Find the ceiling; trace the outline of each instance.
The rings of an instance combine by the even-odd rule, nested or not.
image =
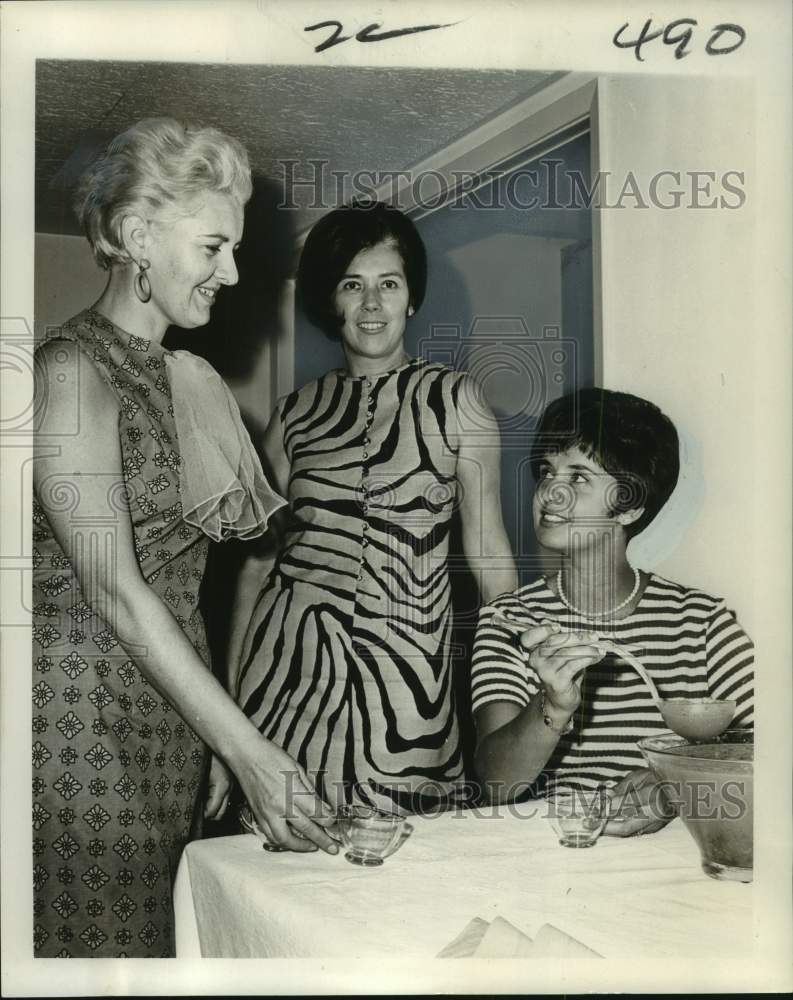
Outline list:
[[[307,228],[322,212],[350,196],[349,177],[361,169],[379,174],[408,168],[507,107],[553,82],[559,75],[538,72],[272,66],[48,60],[36,63],[36,227],[39,232],[79,234],[80,230],[71,209],[71,192],[82,170],[113,136],[141,118],[163,115],[220,128],[244,141],[256,176],[270,188],[270,202],[291,194],[289,220],[292,234]],[[288,178],[312,182],[293,189]],[[341,190],[334,178],[345,178]]]

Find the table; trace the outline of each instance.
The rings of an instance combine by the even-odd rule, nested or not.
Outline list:
[[[752,885],[711,880],[701,872],[698,850],[678,818],[657,834],[625,839],[602,837],[594,848],[577,850],[560,847],[539,802],[410,818],[415,832],[380,868],[358,868],[339,856],[265,852],[252,834],[190,843],[183,855],[175,891],[177,957],[304,958],[435,957],[475,918],[504,918],[531,938],[548,922],[606,958],[643,955],[657,959],[748,955],[752,938]]]

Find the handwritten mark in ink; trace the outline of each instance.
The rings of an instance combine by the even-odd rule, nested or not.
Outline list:
[[[364,43],[383,41],[412,34],[431,31],[453,26],[459,22],[440,24],[423,25],[382,31],[382,23],[372,23],[361,29],[354,35],[343,35],[343,24],[337,20],[328,20],[305,27],[303,31],[313,31],[325,28],[333,29],[332,34],[313,49],[317,53],[354,38],[358,41]]]
[[[665,45],[674,46],[675,59],[680,60],[693,53],[690,47],[695,29],[699,24],[694,18],[681,18],[652,31],[652,19],[647,19],[637,37],[634,41],[623,41],[623,35],[631,22],[624,23],[613,36],[613,43],[617,48],[628,49],[633,48],[636,61],[644,61],[641,51],[644,45],[660,37]],[[739,24],[724,23],[713,26],[704,51],[709,55],[726,55],[738,49],[746,39],[746,31]],[[725,44],[721,44],[722,36],[734,36],[734,40]]]

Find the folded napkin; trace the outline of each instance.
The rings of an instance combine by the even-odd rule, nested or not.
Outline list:
[[[550,924],[542,925],[533,941],[507,920],[497,916],[491,923],[478,917],[471,920],[457,937],[438,954],[437,958],[464,958],[468,957],[491,958],[603,958],[600,954]]]
[[[165,354],[181,458],[180,473],[180,489],[184,520],[200,529],[216,542],[229,538],[249,539],[263,534],[271,514],[286,502],[270,488],[248,434],[243,425],[237,403],[220,376],[206,361],[185,350]]]

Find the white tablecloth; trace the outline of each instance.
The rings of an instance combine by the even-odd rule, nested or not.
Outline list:
[[[339,856],[265,852],[256,838],[248,835],[195,842],[187,847],[178,874],[175,899],[178,957],[340,958],[401,956],[434,957],[476,917],[489,921],[501,916],[531,938],[548,922],[608,959],[629,955],[676,959],[708,955],[708,961],[750,953],[752,885],[714,881],[701,871],[698,850],[678,818],[657,834],[625,839],[604,837],[591,849],[569,849],[559,846],[549,824],[534,805],[411,819],[415,833],[380,868],[358,868]]]

